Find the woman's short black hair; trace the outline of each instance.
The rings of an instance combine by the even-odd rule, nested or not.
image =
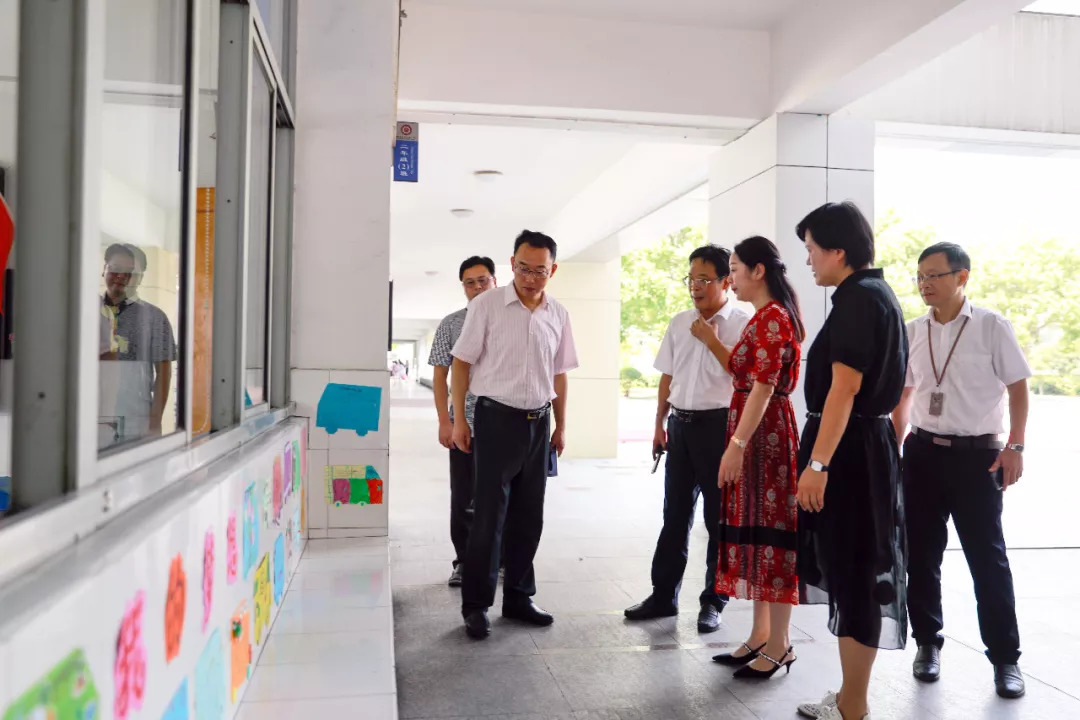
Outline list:
[[[495,267],[493,262],[489,257],[476,256],[472,256],[463,261],[459,269],[459,281],[463,279],[464,272],[476,266],[484,266],[492,276],[495,276]]]
[[[731,253],[728,249],[712,244],[708,244],[694,250],[691,254],[689,258],[690,263],[697,259],[712,264],[716,273],[719,278],[727,277],[730,273],[730,261]]]
[[[939,253],[944,254],[952,271],[971,270],[971,261],[969,256],[963,248],[958,244],[946,242],[942,242],[933,245],[925,249],[919,257],[918,262],[923,262],[926,258]]]
[[[552,262],[556,261],[557,251],[557,244],[552,238],[542,233],[528,230],[524,230],[517,238],[515,242],[514,249],[515,255],[522,245],[526,244],[538,249],[547,249],[550,253]]]
[[[853,202],[847,201],[840,203],[827,203],[812,211],[798,225],[795,232],[804,243],[808,230],[817,245],[823,249],[844,251],[847,264],[855,270],[860,270],[873,264],[875,257],[875,244],[873,230],[868,220]]]

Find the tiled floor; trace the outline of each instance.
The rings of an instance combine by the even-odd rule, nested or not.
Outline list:
[[[503,621],[493,612],[493,636],[485,642],[470,642],[463,633],[456,592],[445,585],[453,552],[448,537],[448,487],[445,451],[437,446],[430,396],[421,391],[409,399],[397,399],[392,412],[391,549],[397,680],[400,718],[472,718],[530,720],[793,719],[796,702],[818,698],[840,680],[835,640],[826,630],[822,608],[796,608],[793,636],[800,658],[789,675],[758,684],[735,682],[709,656],[744,639],[751,622],[748,604],[733,602],[725,612],[722,630],[704,637],[695,632],[696,597],[703,582],[705,536],[700,524],[695,529],[680,618],[637,624],[625,623],[621,610],[649,593],[649,565],[663,501],[661,475],[650,476],[648,458],[631,456],[617,461],[561,461],[560,476],[549,483],[545,531],[536,565],[539,588],[537,603],[556,614],[556,625],[539,631]],[[1080,628],[1074,618],[1080,595],[1080,551],[1017,551],[1012,553],[1025,655],[1021,664],[1028,676],[1028,695],[1019,701],[1002,701],[993,694],[991,668],[982,655],[970,580],[961,554],[949,552],[944,569],[948,634],[942,680],[934,686],[917,685],[909,673],[914,647],[903,652],[881,653],[875,675],[872,705],[875,720],[1080,718]],[[346,703],[311,708],[311,718],[373,717]],[[346,695],[372,684],[354,672],[351,681],[330,677],[311,678]],[[355,648],[346,641],[303,649],[337,648],[346,664]],[[346,612],[334,617],[352,632],[362,633],[362,622]],[[275,677],[262,692],[262,698],[283,697]]]

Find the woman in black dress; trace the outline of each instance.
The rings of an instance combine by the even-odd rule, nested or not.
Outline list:
[[[829,693],[822,703],[799,707],[800,715],[837,720],[861,720],[868,716],[867,688],[878,649],[903,649],[907,633],[903,506],[899,451],[889,415],[900,399],[904,386],[909,346],[901,309],[881,270],[871,268],[874,258],[874,237],[868,221],[852,203],[827,204],[810,213],[796,228],[808,251],[808,261],[818,286],[835,287],[831,311],[807,355],[805,387],[808,415],[800,447],[798,497],[800,602],[829,605],[829,628],[838,638],[844,682],[838,694]]]

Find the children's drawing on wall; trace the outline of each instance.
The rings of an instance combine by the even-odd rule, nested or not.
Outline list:
[[[140,590],[129,603],[125,611],[117,636],[114,666],[114,717],[118,720],[126,720],[128,714],[141,708],[145,691],[147,670],[147,655],[143,636],[144,592]]]
[[[162,716],[162,720],[189,720],[190,716],[189,705],[188,680],[184,678],[165,711]]]
[[[378,387],[329,383],[324,390],[318,403],[316,425],[332,435],[341,429],[355,431],[358,436],[365,436],[369,431],[378,431],[381,408],[381,399],[382,389]]]
[[[215,563],[214,548],[215,543],[213,529],[207,531],[204,542],[202,586],[203,611],[202,622],[202,630],[204,634],[209,624],[212,609],[213,593],[214,567]]]
[[[303,507],[302,505],[294,510],[294,517],[293,521],[295,528],[295,532],[293,538],[293,554],[298,555],[301,553],[303,544],[302,517]]]
[[[2,720],[24,720],[76,718],[80,720],[100,720],[103,714],[100,709],[100,698],[82,650],[75,650],[59,663],[46,675],[7,708]]]
[[[273,471],[273,481],[272,485],[273,489],[273,519],[275,525],[280,525],[283,505],[284,501],[284,481],[281,457],[277,456],[274,460]]]
[[[179,654],[186,610],[186,576],[183,566],[182,556],[178,554],[173,558],[170,567],[165,607],[165,649],[167,662],[171,662]]]
[[[272,478],[268,478],[262,482],[263,493],[262,504],[262,523],[265,528],[270,529],[275,525],[274,508],[274,491]]]
[[[232,703],[236,703],[239,698],[239,694],[250,675],[252,660],[251,629],[251,618],[246,601],[237,608],[230,621],[231,673],[231,681],[230,686]]]
[[[207,643],[196,665],[194,675],[194,703],[196,720],[221,720],[225,715],[227,703],[226,680],[224,661],[224,649],[220,631],[215,629]]]
[[[274,605],[280,605],[284,593],[285,577],[285,555],[284,534],[279,534],[276,539],[274,547],[273,590]]]
[[[259,528],[257,502],[256,487],[252,482],[244,492],[243,529],[243,575],[246,581],[249,577],[256,564],[259,546]]]
[[[269,554],[263,556],[255,575],[254,592],[255,610],[254,635],[256,645],[262,645],[262,635],[264,628],[269,627],[272,597]]]
[[[344,505],[383,505],[383,481],[373,466],[353,466],[344,465],[340,466],[325,466],[326,501],[338,508]]]
[[[287,566],[291,567],[293,553],[294,551],[294,540],[295,532],[294,519],[290,518],[287,524],[285,534],[285,561]]]
[[[283,462],[282,466],[283,480],[283,498],[282,503],[283,507],[287,505],[293,495],[294,486],[293,479],[293,468],[294,464],[293,457],[293,443],[290,442],[285,445]]]
[[[237,579],[238,569],[237,518],[234,512],[231,512],[228,519],[227,524],[226,575],[227,585],[233,585]]]
[[[302,482],[302,454],[300,441],[294,440],[292,443],[293,448],[292,457],[292,491],[294,495],[299,495]]]

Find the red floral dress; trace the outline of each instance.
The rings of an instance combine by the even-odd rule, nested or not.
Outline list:
[[[800,347],[787,311],[781,304],[772,302],[754,314],[733,351],[729,364],[735,390],[730,409],[727,440],[733,435],[754,382],[767,383],[775,388],[759,426],[747,441],[741,475],[735,484],[727,487],[721,523],[716,592],[736,598],[798,605],[798,581],[796,561],[797,483],[798,428],[789,395],[796,388],[800,364]]]

